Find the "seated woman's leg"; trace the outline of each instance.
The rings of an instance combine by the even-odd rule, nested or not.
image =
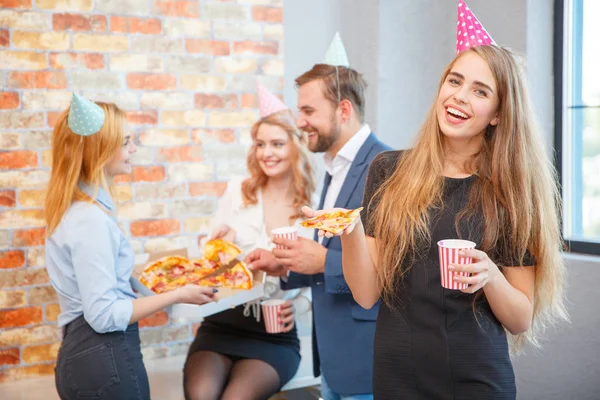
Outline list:
[[[232,367],[233,363],[231,359],[226,356],[210,351],[199,351],[189,356],[184,367],[184,390],[186,400],[219,400]]]
[[[245,359],[234,362],[228,383],[223,393],[222,400],[237,400],[241,399],[254,400],[264,400],[277,393],[280,387],[280,379],[278,374],[274,368],[264,361],[253,359]]]

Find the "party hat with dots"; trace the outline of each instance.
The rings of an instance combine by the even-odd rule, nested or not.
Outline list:
[[[338,32],[336,32],[334,37],[325,55],[324,59],[322,63],[334,66],[341,66],[349,68],[349,63],[345,48]]]
[[[82,136],[88,136],[97,133],[101,128],[104,122],[105,116],[103,109],[101,107],[87,99],[75,93],[74,92],[68,117],[68,127],[75,133]]]
[[[288,107],[276,96],[272,93],[257,80],[257,94],[259,106],[260,113],[260,117],[263,118],[276,112],[288,109]]]
[[[472,47],[481,45],[496,44],[491,37],[472,12],[463,0],[458,0],[457,30],[456,53],[458,54]]]

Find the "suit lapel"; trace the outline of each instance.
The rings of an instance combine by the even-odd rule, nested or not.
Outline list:
[[[358,184],[360,176],[369,165],[368,160],[368,156],[377,140],[374,134],[370,133],[365,142],[364,142],[352,163],[341,189],[335,202],[335,208],[346,208],[350,199]],[[323,246],[327,247],[331,238],[324,238],[323,242]]]

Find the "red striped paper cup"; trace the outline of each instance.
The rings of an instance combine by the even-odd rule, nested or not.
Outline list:
[[[269,333],[278,333],[282,332],[283,326],[280,322],[279,314],[282,306],[285,302],[285,300],[279,299],[270,299],[261,302],[261,306],[263,319],[265,324],[266,331]]]
[[[273,237],[279,237],[291,240],[297,240],[298,233],[298,229],[296,227],[292,226],[290,227],[285,227],[277,228],[272,230],[271,233]],[[277,250],[278,249],[286,249],[286,247],[281,245],[276,245]]]
[[[462,276],[470,276],[470,274],[465,272],[456,272],[448,269],[448,265],[455,264],[470,264],[472,261],[471,257],[463,257],[459,256],[459,251],[475,248],[476,244],[473,242],[465,240],[452,239],[438,241],[439,256],[440,264],[441,283],[444,288],[456,290],[464,289],[468,288],[468,284],[460,282],[455,282],[453,278],[455,275]]]

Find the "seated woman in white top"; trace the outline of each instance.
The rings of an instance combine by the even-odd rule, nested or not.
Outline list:
[[[297,313],[309,311],[310,307],[310,288],[285,292],[279,288],[279,279],[268,278],[267,287],[268,297],[289,299],[281,313],[286,332],[275,334],[267,333],[258,307],[248,304],[205,318],[190,349],[184,370],[184,386],[187,399],[265,399],[278,392],[296,373],[300,360],[299,343],[294,323],[294,308]],[[284,109],[261,118],[252,128],[253,143],[248,155],[247,162],[250,177],[244,180],[232,180],[220,200],[217,213],[212,222],[213,236],[233,241],[246,253],[256,248],[271,249],[270,233],[272,229],[294,225],[298,226],[300,235],[311,238],[314,231],[302,229],[297,223],[302,205],[311,203],[315,185],[306,143],[294,126],[293,117],[290,111]]]

